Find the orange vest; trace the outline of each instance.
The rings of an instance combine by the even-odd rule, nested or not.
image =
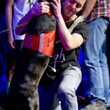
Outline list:
[[[53,49],[55,40],[55,36],[56,30],[53,30],[49,32],[42,33],[39,35],[30,35],[27,33],[26,33],[23,45],[23,47],[34,50],[40,52],[49,56],[52,56]]]

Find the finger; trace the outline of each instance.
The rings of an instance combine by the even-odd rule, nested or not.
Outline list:
[[[15,49],[15,46],[12,45],[11,48]]]
[[[10,44],[11,48],[15,49],[15,48],[14,44]]]
[[[55,4],[53,2],[50,2],[50,3],[55,10],[56,5],[55,7]]]
[[[51,11],[49,9],[45,9],[41,11],[43,12],[41,13],[47,13]]]
[[[46,5],[42,5],[42,12],[44,12],[47,11],[45,12],[50,11],[50,6]]]
[[[47,9],[45,8],[50,9],[50,6],[46,5],[44,5],[43,8],[44,8]]]
[[[57,0],[53,0],[53,1],[55,4],[56,6],[57,4]]]
[[[60,2],[61,4],[61,0],[57,0],[59,4]]]
[[[49,6],[51,4],[49,2],[45,1],[44,2],[40,2],[40,3],[42,6],[45,5]]]
[[[50,5],[50,3],[46,1],[42,2],[44,5]]]

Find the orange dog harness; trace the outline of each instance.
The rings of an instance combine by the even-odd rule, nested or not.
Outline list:
[[[23,45],[23,47],[34,50],[40,52],[49,56],[52,56],[53,48],[54,47],[55,35],[56,30],[53,30],[49,32],[42,33],[39,35],[29,35],[27,32],[26,34]]]

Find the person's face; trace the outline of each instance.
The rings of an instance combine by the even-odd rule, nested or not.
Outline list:
[[[74,15],[75,14],[77,14],[80,10],[81,12],[82,7],[83,8],[85,1],[86,0],[64,0],[63,4],[62,5],[62,14],[63,16],[68,18]]]

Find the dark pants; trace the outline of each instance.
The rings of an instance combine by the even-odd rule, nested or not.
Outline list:
[[[23,44],[23,40],[15,40],[15,49],[12,49],[7,46],[9,45],[6,45],[6,67],[7,65],[6,70],[7,81],[10,82],[11,82],[11,80],[13,76],[15,68],[15,64],[18,60],[19,55],[21,51]]]
[[[8,33],[4,32],[2,33],[0,33],[0,75],[4,74],[5,72],[5,67],[4,62],[6,59],[4,52],[4,46],[6,42],[7,34]],[[0,14],[0,32],[2,32],[4,30],[6,30],[6,26],[5,15],[4,14]]]
[[[29,49],[23,48],[20,55],[17,63],[15,67],[15,72],[12,79],[11,85],[9,91],[8,97],[7,99],[9,103],[7,105],[9,109],[7,110],[39,110],[39,102],[38,89],[38,85],[39,81],[47,66],[49,62],[49,57],[43,54]]]
[[[16,47],[15,52],[15,60],[17,61],[20,53],[23,46],[23,44],[24,40],[15,40],[15,49]]]

